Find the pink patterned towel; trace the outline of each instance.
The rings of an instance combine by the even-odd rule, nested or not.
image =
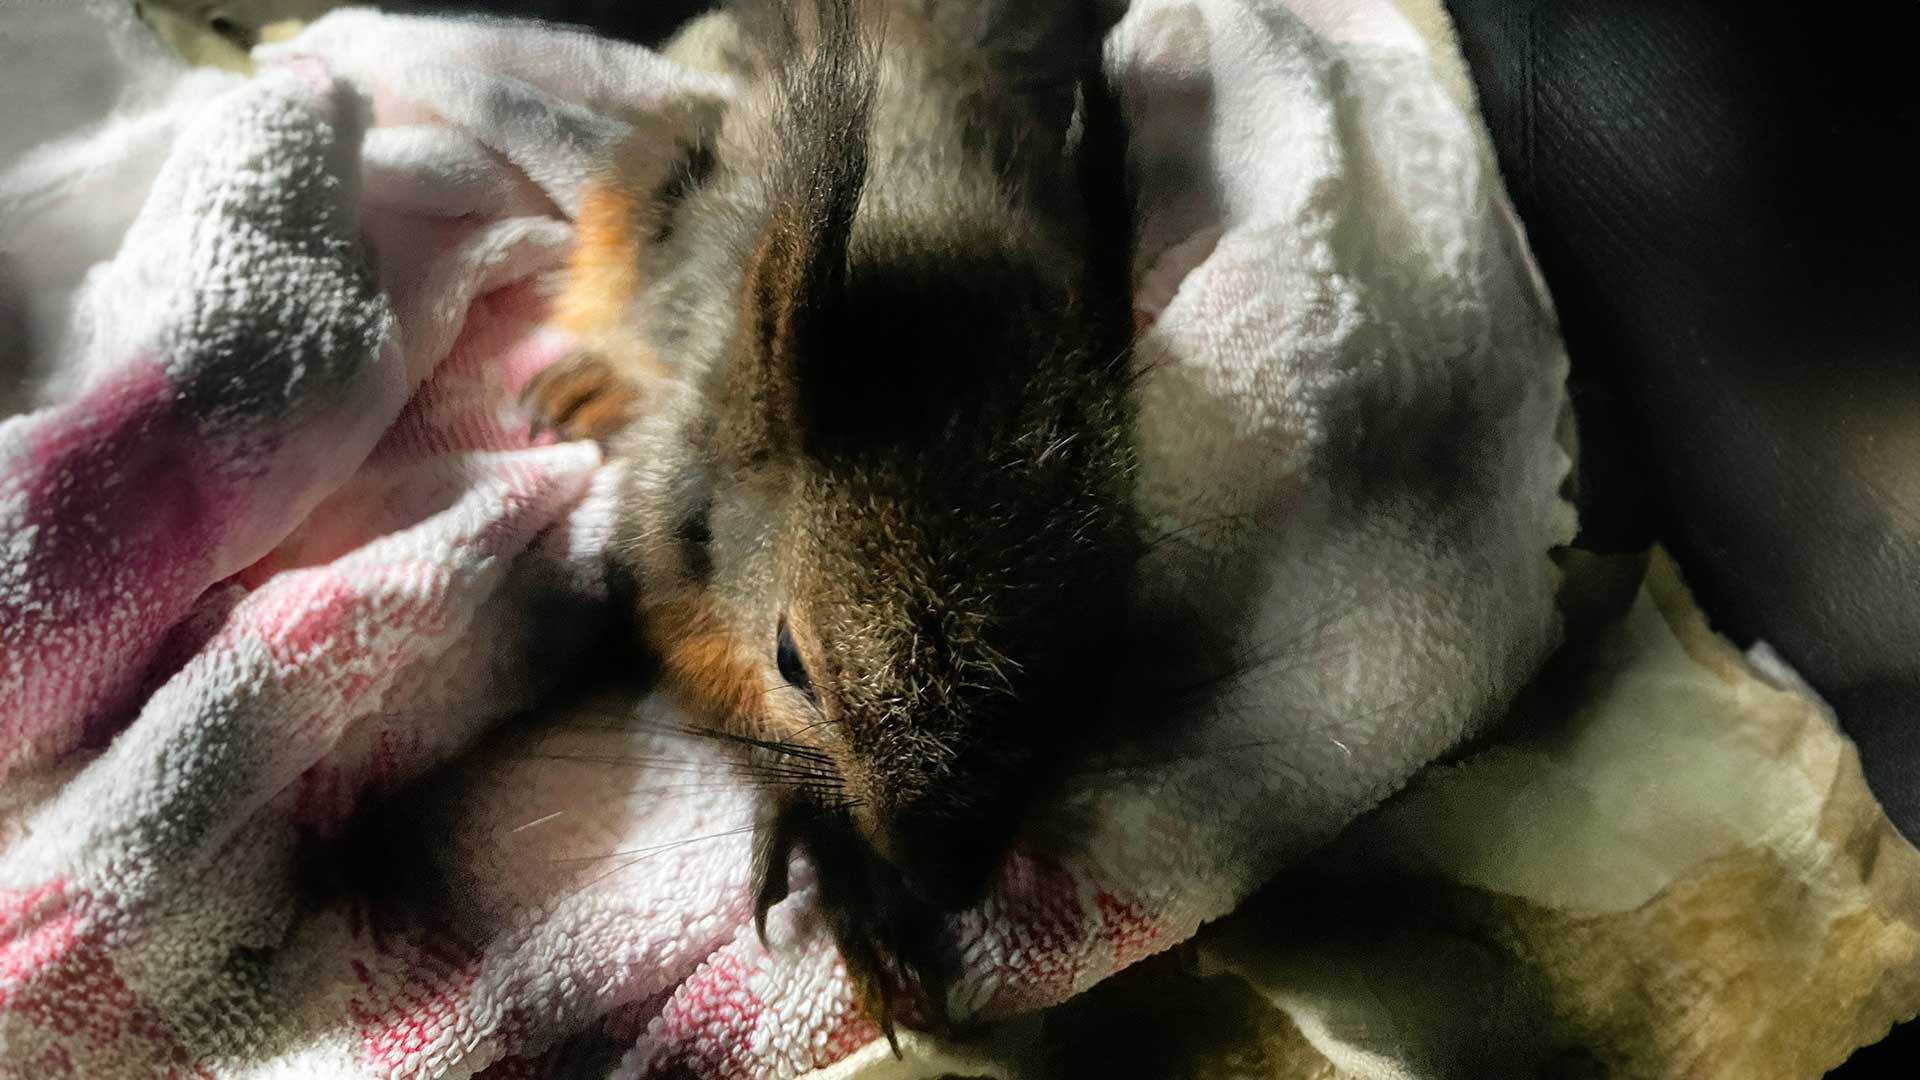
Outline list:
[[[636,114],[732,88],[638,49],[528,24],[410,19],[347,10],[256,54],[256,77],[182,69],[164,58],[122,6],[103,1],[0,11],[0,70],[14,102],[0,128],[0,405],[35,394],[0,423],[0,1077],[444,1077],[579,1074],[787,1077],[841,1060],[873,1039],[814,920],[804,876],[760,942],[751,930],[746,882],[753,792],[716,749],[675,734],[670,704],[652,698],[489,735],[544,700],[610,608],[600,566],[611,476],[592,446],[530,440],[517,388],[568,344],[540,326],[583,175]],[[1008,861],[987,904],[951,927],[966,962],[953,1011],[989,1021],[1056,1002],[1193,933],[1498,711],[1555,640],[1548,549],[1571,533],[1556,442],[1565,361],[1475,120],[1420,36],[1388,0],[1141,0],[1109,43],[1133,127],[1142,210],[1142,509],[1156,528],[1197,538],[1157,548],[1155,572],[1259,653],[1286,652],[1195,709],[1163,756],[1098,763]],[[370,814],[417,844],[346,842]]]

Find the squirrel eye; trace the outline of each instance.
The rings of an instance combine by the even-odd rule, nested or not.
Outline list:
[[[813,697],[812,683],[787,623],[783,617],[779,625],[776,652],[776,663],[781,676],[791,685]]]

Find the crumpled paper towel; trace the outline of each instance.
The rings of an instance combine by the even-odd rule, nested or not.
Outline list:
[[[1395,799],[1357,822],[1321,857],[1276,881],[1234,916],[1202,932],[1188,957],[1157,958],[1054,1013],[1042,1038],[1062,1077],[1281,1077],[1428,1080],[1445,1077],[1562,1076],[1783,1080],[1817,1077],[1920,1012],[1920,852],[1897,833],[1866,788],[1855,750],[1824,705],[1764,645],[1744,654],[1711,631],[1665,556],[1660,553],[1626,616],[1557,661],[1492,744],[1456,763],[1433,766]]]

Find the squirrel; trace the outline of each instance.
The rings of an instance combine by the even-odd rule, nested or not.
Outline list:
[[[745,0],[687,25],[666,55],[738,78],[735,98],[689,105],[620,153],[583,197],[574,254],[553,317],[583,345],[528,386],[529,410],[563,436],[600,439],[627,467],[612,551],[635,582],[638,633],[672,691],[786,778],[756,833],[755,920],[786,895],[789,856],[798,848],[817,868],[818,901],[861,1006],[893,1041],[896,1002],[943,1026],[951,958],[940,954],[938,916],[979,902],[1045,779],[1106,708],[1093,673],[1113,665],[1141,531],[1133,515],[1132,307],[1123,132],[1099,59],[1108,17],[1096,0]]]

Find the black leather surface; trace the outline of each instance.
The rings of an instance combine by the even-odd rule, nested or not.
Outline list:
[[[1920,141],[1920,92],[1914,78],[1920,5],[1908,2],[1851,5],[1533,0],[1453,0],[1451,5],[1515,201],[1561,310],[1585,429],[1586,543],[1604,549],[1659,539],[1675,551],[1715,623],[1739,640],[1768,639],[1829,698],[1861,748],[1870,782],[1907,835],[1920,837],[1920,201],[1909,161]]]
[[[1920,839],[1920,192],[1909,163],[1920,137],[1920,3],[1852,4],[1449,0],[1508,182],[1563,317],[1583,429],[1584,544],[1607,551],[1659,539],[1674,551],[1716,625],[1739,641],[1769,640],[1831,701],[1860,750],[1870,785],[1907,836]],[[1920,1034],[1911,1023],[1840,1071],[1858,1077],[1920,1056]]]

